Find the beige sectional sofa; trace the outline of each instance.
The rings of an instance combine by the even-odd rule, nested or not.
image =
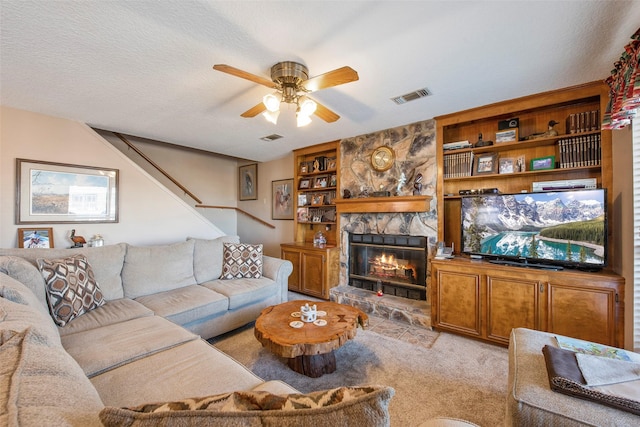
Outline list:
[[[511,334],[509,348],[509,364],[507,406],[507,426],[564,426],[568,427],[589,426],[640,426],[640,416],[598,403],[559,393],[551,390],[544,356],[542,350],[545,345],[557,347],[556,334],[542,332],[524,328],[515,328]]]
[[[69,249],[0,249],[0,421],[0,425],[25,426],[174,425],[334,425],[344,423],[345,418],[370,425],[388,425],[388,404],[394,390],[385,387],[338,389],[328,392],[333,397],[308,399],[283,382],[262,380],[245,367],[208,344],[205,340],[253,321],[264,307],[287,300],[287,279],[292,270],[291,262],[263,256],[262,277],[221,280],[224,243],[237,243],[237,238],[226,236],[214,240],[189,239],[175,244],[145,247],[121,244],[95,248]],[[104,297],[104,302],[60,326],[59,312],[54,316],[46,296],[44,275],[37,266],[39,260],[67,259],[79,253],[89,264],[99,290],[93,297]],[[314,403],[313,409],[291,402],[296,399]],[[54,264],[58,269],[54,273],[64,276],[66,263]],[[189,398],[214,395],[206,400],[208,406]],[[49,280],[47,289],[51,300],[53,283]],[[165,405],[149,405],[149,403],[178,402]]]

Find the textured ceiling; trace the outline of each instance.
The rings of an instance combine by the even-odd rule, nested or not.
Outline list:
[[[3,105],[84,122],[91,126],[263,162],[281,157],[293,149],[321,142],[364,134],[510,98],[606,78],[640,21],[640,1],[261,1],[195,1],[191,0],[107,1],[16,1],[0,0],[0,101]],[[316,117],[308,127],[295,128],[294,110],[284,110],[276,126],[259,117],[244,119],[239,115],[259,102],[270,89],[211,69],[214,64],[224,63],[267,78],[271,65],[288,59],[306,64],[313,76],[347,65],[359,72],[359,81],[315,92],[314,98],[342,116],[336,123],[326,123]],[[390,98],[426,87],[433,95],[398,106]],[[283,139],[267,142],[259,138],[277,132]]]

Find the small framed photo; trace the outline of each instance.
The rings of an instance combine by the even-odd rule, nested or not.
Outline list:
[[[311,179],[307,178],[301,178],[299,182],[299,189],[307,189],[311,188]]]
[[[308,172],[308,164],[305,162],[304,162],[300,164],[300,166],[299,173],[304,174]]]
[[[526,160],[524,155],[520,155],[516,160],[515,168],[515,172],[525,172],[526,170]]]
[[[328,185],[328,176],[324,175],[315,177],[314,188],[326,188]]]
[[[512,129],[508,129],[496,132],[496,143],[499,143],[514,142],[518,141],[518,129],[516,128],[510,128]]]
[[[314,194],[311,199],[311,205],[314,206],[322,205],[324,202],[324,195],[320,194]]]
[[[298,194],[298,201],[297,205],[300,207],[308,205],[307,204],[307,194]]]
[[[53,235],[53,228],[18,228],[18,248],[54,248]]]
[[[336,163],[336,158],[329,158],[327,161],[327,170],[335,170],[337,166]]]
[[[336,174],[332,174],[330,177],[329,183],[329,187],[336,187],[337,185],[337,176]]]
[[[309,220],[309,213],[308,208],[304,207],[298,207],[296,215],[298,223],[299,222],[308,222]]]
[[[312,222],[317,223],[322,222],[322,216],[318,214],[316,215],[314,215],[312,219]]]
[[[486,153],[480,154],[474,159],[475,166],[473,175],[493,174],[497,173],[498,169],[498,157],[497,153]]]
[[[544,170],[555,169],[555,156],[547,156],[545,157],[535,158],[530,161],[530,170],[535,171]]]
[[[499,173],[502,174],[507,174],[514,173],[515,171],[515,159],[513,158],[500,158],[499,161]]]

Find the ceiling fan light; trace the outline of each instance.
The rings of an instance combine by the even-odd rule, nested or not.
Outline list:
[[[276,111],[264,111],[262,114],[268,122],[275,124],[277,124],[277,120],[280,113],[279,109]]]
[[[297,123],[297,127],[302,127],[307,125],[311,123],[311,118],[307,115],[299,111],[296,115]]]
[[[275,112],[279,110],[280,100],[273,94],[268,94],[263,97],[263,103],[267,109],[271,112]]]
[[[317,107],[317,103],[312,100],[308,99],[305,99],[300,106],[300,108],[301,112],[307,116],[311,116],[315,111]]]

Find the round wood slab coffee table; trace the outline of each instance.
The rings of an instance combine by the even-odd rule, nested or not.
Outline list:
[[[328,373],[334,372],[336,368],[336,361],[334,351],[356,336],[357,325],[365,329],[368,325],[368,316],[360,310],[351,306],[331,302],[319,301],[296,300],[265,308],[255,322],[255,336],[269,351],[288,360],[288,365],[292,370],[310,377],[316,378]],[[326,325],[322,326],[312,323],[303,323],[302,327],[296,328],[291,326],[290,322],[299,321],[301,317],[297,317],[301,307],[308,303],[311,306],[315,304],[319,312],[326,312],[325,316],[318,316],[318,320],[326,320]]]

